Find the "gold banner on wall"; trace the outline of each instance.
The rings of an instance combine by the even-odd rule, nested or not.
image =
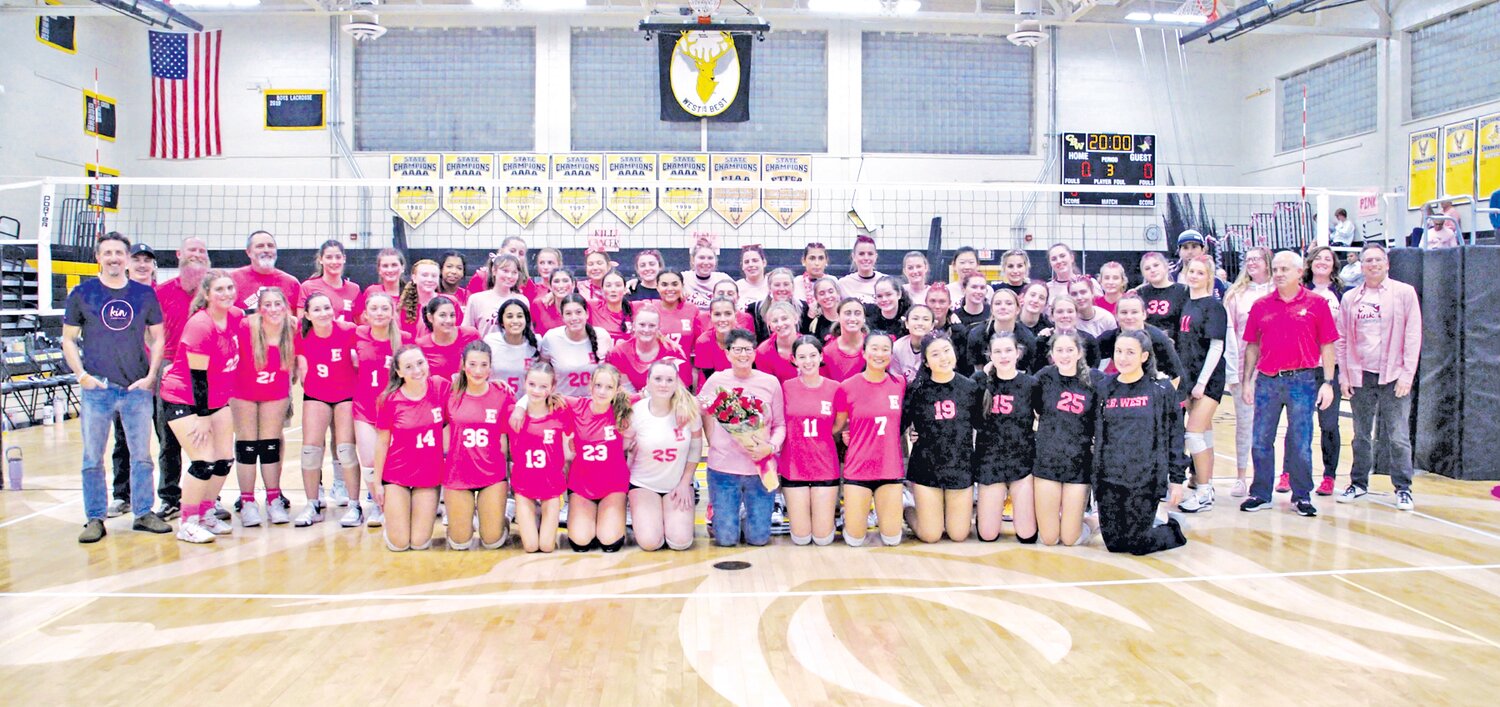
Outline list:
[[[1475,120],[1469,120],[1444,126],[1443,131],[1443,175],[1442,192],[1444,196],[1472,198],[1474,194],[1475,170]]]
[[[649,184],[637,185],[630,182],[653,181],[657,178],[657,155],[652,153],[606,154],[605,167],[608,183],[605,207],[629,228],[637,227],[656,207],[655,189]]]
[[[586,182],[555,187],[552,202],[553,209],[568,223],[576,229],[580,228],[599,212],[603,205],[603,157],[599,154],[557,154],[552,157],[552,174],[555,179],[581,180]]]
[[[711,204],[714,211],[732,227],[737,229],[762,207],[760,190],[755,188],[713,188],[711,196]],[[714,154],[711,158],[711,181],[718,183],[751,182],[760,180],[761,171],[761,157],[754,154]]]
[[[765,188],[762,198],[763,207],[784,229],[788,229],[799,220],[810,210],[811,194],[808,189],[789,186],[782,188]],[[791,184],[805,184],[810,181],[811,155],[762,155],[762,172],[764,181]]]
[[[528,228],[535,219],[547,210],[549,201],[546,188],[540,183],[533,185],[519,185],[509,184],[503,188],[500,200],[500,210],[523,228]],[[500,154],[499,159],[500,176],[506,181],[531,179],[544,180],[549,176],[549,161],[547,155],[529,154]]]
[[[444,185],[443,209],[468,230],[493,210],[493,198],[488,186],[480,185],[448,186]],[[463,154],[464,153],[443,155],[443,179],[459,181],[491,181],[494,176],[494,155],[485,153]]]
[[[685,228],[707,210],[709,205],[709,195],[707,185],[709,178],[709,162],[707,154],[664,154],[660,154],[660,172],[662,180],[683,183],[664,187],[659,200],[659,207],[680,226]]]
[[[1408,209],[1417,209],[1427,203],[1437,199],[1439,191],[1440,128],[1434,128],[1409,134]]]
[[[1500,113],[1479,117],[1476,137],[1477,145],[1477,169],[1479,186],[1478,197],[1481,201],[1487,201],[1492,193],[1500,189]]]
[[[430,185],[398,185],[391,188],[390,207],[398,216],[412,228],[417,228],[439,210],[438,187]],[[390,178],[395,179],[402,178],[432,180],[438,180],[441,172],[441,154],[432,153],[428,154],[391,154],[390,159]]]

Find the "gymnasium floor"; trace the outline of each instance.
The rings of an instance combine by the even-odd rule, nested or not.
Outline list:
[[[1320,517],[1306,520],[1286,511],[1282,494],[1274,511],[1243,515],[1231,502],[1232,456],[1220,457],[1218,510],[1188,519],[1188,547],[1144,559],[1107,554],[1101,544],[1065,549],[977,541],[879,548],[797,548],[781,537],[762,549],[714,549],[702,538],[690,552],[526,556],[518,551],[388,553],[371,530],[321,526],[242,529],[208,547],[128,531],[128,516],[109,521],[110,536],[95,546],[76,544],[81,521],[77,422],[6,434],[25,450],[28,491],[0,493],[0,702],[19,705],[76,703],[347,704],[451,703],[476,699],[502,704],[885,704],[1316,703],[1480,703],[1500,665],[1500,506],[1489,496],[1490,484],[1422,475],[1415,482],[1417,513],[1397,513],[1386,477],[1377,477],[1370,497],[1353,507],[1318,498]],[[1232,455],[1231,420],[1219,415],[1219,454]],[[717,569],[725,559],[750,563],[744,570]]]

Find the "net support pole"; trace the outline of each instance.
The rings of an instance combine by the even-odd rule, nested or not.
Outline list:
[[[42,183],[37,226],[37,309],[40,315],[48,315],[57,314],[54,308],[52,290],[53,285],[52,276],[53,269],[50,249],[53,239],[54,225],[53,221],[56,216],[56,187],[49,179]]]

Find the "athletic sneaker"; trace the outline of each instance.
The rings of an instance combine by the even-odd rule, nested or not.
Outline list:
[[[350,500],[344,481],[341,477],[334,478],[330,495],[332,503],[341,507],[348,505]]]
[[[88,544],[95,543],[101,540],[106,534],[106,530],[102,519],[95,518],[87,521],[82,532],[78,538],[78,543]]]
[[[1248,493],[1248,487],[1246,481],[1243,479],[1237,479],[1232,489],[1231,494],[1232,497],[1245,497]]]
[[[362,504],[358,503],[351,503],[348,509],[340,520],[340,526],[347,528],[356,527],[362,524],[363,518]]]
[[[1325,476],[1316,490],[1317,495],[1322,496],[1332,496],[1334,492],[1334,485],[1335,481],[1334,477]]]
[[[323,517],[322,511],[324,506],[321,502],[315,501],[309,501],[305,506],[302,512],[294,519],[294,527],[307,527],[322,521]]]
[[[1199,487],[1195,493],[1189,495],[1187,499],[1178,506],[1179,510],[1186,513],[1196,513],[1212,511],[1215,503],[1215,494],[1214,489],[1211,485],[1205,484]]]
[[[508,523],[514,521],[516,510],[516,503],[514,497],[509,497],[506,499],[505,516]]]
[[[231,512],[216,498],[213,505],[213,515],[218,519],[222,521],[228,521],[231,517]]]
[[[445,503],[440,502],[436,511],[437,517],[445,527],[449,525],[449,520],[446,511]],[[566,527],[566,513],[567,507],[565,501],[562,512],[563,522],[559,525],[562,527]]]
[[[1396,506],[1398,510],[1407,511],[1413,511],[1415,507],[1413,497],[1409,490],[1396,490],[1397,503]]]
[[[770,532],[773,535],[790,535],[790,524],[782,504],[778,502],[774,507],[771,515]]]
[[[257,501],[248,503],[240,502],[237,504],[242,527],[248,528],[261,526],[262,518]]]
[[[267,503],[267,513],[271,524],[276,525],[285,524],[289,522],[289,503],[285,497],[279,497],[274,500]]]
[[[129,508],[129,502],[123,499],[114,499],[107,505],[106,518],[114,518],[123,515]]]
[[[132,530],[159,534],[172,533],[172,528],[154,512],[149,511],[142,515],[136,517],[132,525]]]
[[[1291,489],[1289,478],[1289,473],[1284,472],[1279,475],[1277,484],[1275,488],[1275,493],[1289,493]]]
[[[169,501],[164,501],[156,513],[164,520],[174,520],[180,516],[180,503]]]
[[[214,535],[228,535],[232,533],[232,527],[225,521],[212,514],[208,514],[200,521],[200,525]]]
[[[1356,501],[1361,497],[1367,495],[1367,490],[1351,484],[1336,498],[1337,502],[1343,504],[1352,503]]]
[[[566,529],[568,524],[569,502],[565,499],[560,507],[558,527]],[[440,505],[439,511],[441,514],[442,508]],[[446,526],[446,519],[444,523]]]
[[[1252,496],[1240,505],[1240,510],[1244,512],[1257,512],[1271,508],[1273,505],[1271,501],[1260,499]]]
[[[366,515],[366,526],[372,528],[380,528],[383,524],[383,511],[379,506],[372,503],[370,512]]]
[[[1294,500],[1292,504],[1295,511],[1298,515],[1306,517],[1315,517],[1317,514],[1317,509],[1308,498],[1300,500]]]
[[[197,521],[191,520],[186,520],[181,523],[176,536],[181,541],[198,544],[214,543],[215,539],[215,535],[200,525]]]
[[[1005,522],[1013,522],[1013,500],[1008,494],[1002,511],[1002,520]]]

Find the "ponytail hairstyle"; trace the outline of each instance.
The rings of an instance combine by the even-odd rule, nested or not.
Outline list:
[[[1116,304],[1117,312],[1120,303],[1130,300],[1135,300],[1142,309],[1143,313],[1142,324],[1142,328],[1149,325],[1144,318],[1145,305],[1144,300],[1138,292],[1134,290],[1129,290],[1124,293]],[[1120,327],[1120,331],[1124,331],[1124,327]]]
[[[481,340],[474,340],[465,346],[462,352],[460,365],[454,383],[451,400],[456,405],[465,393],[470,382],[464,365],[471,353],[481,353],[492,361],[493,355],[490,347]]]
[[[1137,330],[1133,331],[1120,331],[1116,339],[1116,343],[1121,338],[1128,338],[1137,342],[1146,357],[1142,365],[1143,377],[1147,380],[1153,381],[1157,379],[1156,357],[1151,339],[1144,331]]]
[[[509,263],[515,266],[517,270],[517,279],[516,284],[513,288],[513,293],[518,292],[521,283],[527,281],[526,269],[523,263],[513,255],[506,253],[501,253],[491,261],[486,272],[486,288],[493,291],[497,278],[495,274],[501,265]]]
[[[450,250],[443,253],[438,261],[440,270],[439,281],[437,292],[441,294],[455,294],[458,290],[463,288],[464,279],[461,277],[458,283],[456,283],[451,291],[447,289],[441,273],[442,269],[451,258],[457,258],[460,262],[460,270],[465,276],[468,275],[467,264],[466,259],[461,252],[454,250]]]
[[[524,339],[534,350],[539,348],[535,333],[533,329],[532,321],[529,309],[521,300],[509,299],[501,304],[496,316],[497,325],[503,336],[504,330],[504,321],[506,310],[512,308],[519,308],[525,320],[525,326],[522,333]]]
[[[767,296],[757,304],[757,310],[762,313],[766,312],[773,303],[769,285],[771,280],[778,277],[785,277],[795,285],[795,274],[789,268],[779,267],[766,273],[765,278],[767,286]],[[795,316],[800,322],[802,307],[794,297],[787,302],[795,308]]]
[[[1066,339],[1072,342],[1079,354],[1074,377],[1078,385],[1092,391],[1092,378],[1091,373],[1092,369],[1088,366],[1080,338],[1076,333],[1060,332],[1054,332],[1050,339],[1050,345],[1047,352],[1050,360],[1052,351],[1062,339]],[[1122,335],[1128,333],[1121,331]]]
[[[770,331],[770,327],[769,322],[771,313],[779,311],[784,312],[792,319],[795,328],[799,323],[800,313],[795,305],[790,302],[782,301],[777,301],[760,310],[761,318],[772,338],[775,339],[775,333]]]
[[[792,354],[794,361],[797,352],[801,347],[809,345],[814,347],[821,354],[823,346],[823,342],[819,341],[816,337],[808,334],[802,334],[794,341],[792,349]]]
[[[807,291],[808,299],[807,307],[810,314],[809,319],[809,329],[815,330],[823,316],[822,306],[817,301],[817,289],[826,281],[831,285],[840,302],[845,298],[842,287],[836,278],[826,275],[811,283]],[[835,318],[836,322],[839,305],[835,304]]]
[[[739,312],[736,301],[729,298],[721,296],[711,299],[708,309],[710,315],[710,324],[712,328],[712,312],[715,305],[721,303],[727,304],[736,317],[735,328],[738,328],[737,316]],[[724,345],[727,347],[727,343]]]
[[[600,349],[596,327],[585,320],[584,330],[589,341],[592,354],[595,358],[595,362],[602,363],[605,357],[600,353]],[[588,313],[588,301],[580,294],[575,292],[564,297],[558,308],[560,313],[569,304],[575,303],[584,308],[585,312]]]
[[[869,244],[871,248],[877,250],[877,267],[878,265],[878,249],[876,245],[875,240],[872,236],[864,234],[859,234],[854,237],[854,242],[850,250],[851,256],[849,274],[858,274],[858,267],[855,263],[853,257],[854,252],[857,251],[862,244]]]
[[[897,306],[896,319],[903,320],[912,303],[910,296],[905,287],[893,276],[886,275],[877,279],[873,288],[878,288],[884,284],[888,284],[894,291],[897,295]]]
[[[922,360],[918,367],[917,375],[913,382],[913,387],[919,387],[931,383],[931,370],[928,355],[929,348],[939,342],[947,342],[950,346],[954,346],[955,358],[958,353],[956,346],[948,335],[943,330],[934,330],[923,337],[920,342],[920,347],[922,354]]]
[[[539,264],[542,255],[547,254],[551,254],[554,258],[556,262],[556,269],[561,269],[563,266],[563,255],[561,250],[550,246],[541,248],[537,252],[536,260]],[[530,274],[523,261],[522,266],[522,272]]]
[[[627,323],[633,322],[633,308],[630,300],[622,295],[621,303],[622,315],[621,326],[618,333],[622,335],[627,333]],[[619,277],[623,287],[627,290],[624,294],[628,296],[628,281],[620,270],[611,267],[600,280],[601,286],[598,296],[601,307],[607,307],[603,299],[602,286],[603,282],[612,276]]]
[[[391,394],[398,390],[406,382],[400,373],[400,363],[402,356],[409,352],[414,352],[425,357],[421,349],[411,343],[397,347],[394,351],[388,373],[388,381],[386,386],[376,399],[377,410],[384,405]]]
[[[562,408],[566,403],[563,397],[556,392],[556,373],[554,368],[548,363],[538,360],[529,367],[522,379],[522,385],[533,374],[540,374],[548,376],[553,382],[554,391],[546,400],[547,410],[552,412]],[[529,395],[522,390],[519,394],[517,405],[529,406]],[[526,398],[525,403],[519,398]]]
[[[521,282],[526,281],[531,277],[524,258],[518,257],[512,255],[510,256],[517,259],[518,265],[518,287]],[[527,247],[523,238],[512,235],[503,239],[501,245],[501,249],[513,242],[520,242],[523,254]],[[559,252],[558,256],[559,264],[561,263],[561,256]],[[501,253],[501,255],[511,255],[506,253]]]
[[[260,302],[264,302],[267,297],[279,298],[288,308],[288,315],[275,342],[268,341],[262,327],[262,316],[258,308],[255,314],[250,315],[247,319],[250,330],[255,368],[262,371],[267,365],[268,347],[272,344],[277,346],[282,370],[287,371],[295,383],[295,344],[293,336],[294,325],[290,313],[290,307],[283,292],[278,288],[267,288],[260,293]]]
[[[346,252],[343,244],[339,241],[335,239],[330,239],[323,242],[319,247],[314,262],[314,269],[312,279],[319,279],[323,277],[323,267],[321,262],[321,258],[329,248],[335,248],[342,253]],[[344,277],[343,280],[347,281],[348,278]]]
[[[395,299],[385,292],[377,291],[369,296],[366,300],[366,311],[370,302],[378,298],[382,298],[390,302],[392,309],[391,321],[386,325],[386,334],[393,353],[400,345],[402,334],[399,323],[399,319]],[[370,325],[372,332],[375,326]]]
[[[633,261],[637,283],[639,284],[642,282],[639,275],[639,264],[642,257],[654,257],[658,265],[658,279],[662,273],[669,272],[666,266],[664,257],[659,250],[649,248],[638,251]]]
[[[421,310],[423,323],[425,324],[429,332],[435,331],[435,327],[433,323],[433,318],[439,309],[445,305],[452,306],[457,313],[457,303],[447,295],[443,294],[436,294]]]
[[[208,299],[215,281],[222,278],[231,278],[227,270],[213,269],[206,272],[191,302],[189,310],[190,315],[206,308],[208,303]],[[121,236],[117,238],[101,238],[100,242],[107,240],[120,240],[125,237]]]
[[[419,304],[419,296],[415,282],[413,277],[407,281],[401,293],[399,311],[405,315],[406,321],[418,322]],[[412,266],[410,272],[413,276],[417,269],[427,264],[439,269],[439,289],[441,285],[441,269],[437,262],[428,259],[417,260]]]
[[[838,328],[838,335],[843,334],[842,312],[847,304],[853,303],[860,307],[862,323],[859,330],[860,334],[870,334],[867,317],[865,316],[862,301],[855,297],[846,297],[840,300],[836,308],[837,316],[836,324]]]
[[[629,396],[622,388],[623,377],[619,370],[611,364],[603,363],[598,366],[592,374],[591,381],[596,380],[602,374],[609,376],[614,382],[616,391],[608,403],[613,413],[616,425],[621,431],[629,429],[633,412]],[[590,400],[592,400],[592,391],[590,391]]]
[[[998,384],[1000,380],[998,371],[992,361],[980,368],[985,372],[987,383],[984,387],[984,408],[986,416],[993,416],[993,385]],[[987,357],[995,341],[1003,340],[1010,340],[1017,351],[1017,373],[1021,373],[1020,365],[1026,354],[1025,347],[1013,332],[997,332],[988,338],[985,352]]]
[[[300,328],[300,334],[304,339],[308,336],[314,325],[310,318],[305,315],[305,313],[311,309],[311,305],[314,300],[321,299],[328,300],[331,308],[331,299],[325,292],[315,292],[309,295],[304,302],[304,315],[301,321]],[[258,362],[258,367],[264,363]]]
[[[553,300],[550,306],[557,306],[560,312],[562,303],[556,299],[552,290],[552,286],[559,276],[563,276],[573,283],[572,286],[573,291],[569,294],[578,294],[577,284],[577,280],[571,271],[561,265],[549,275],[546,291],[541,295],[548,300]]]
[[[648,366],[648,380],[657,367],[663,367],[671,371],[676,384],[669,400],[669,405],[675,416],[679,419],[696,419],[701,414],[695,397],[686,389],[681,380],[676,366],[666,359],[659,359]]]
[[[377,278],[378,280],[378,270],[380,261],[388,257],[394,257],[400,265],[400,268],[403,274],[401,278],[398,278],[398,283],[403,279],[406,267],[406,258],[402,251],[395,248],[386,247],[379,251],[376,258]]]

